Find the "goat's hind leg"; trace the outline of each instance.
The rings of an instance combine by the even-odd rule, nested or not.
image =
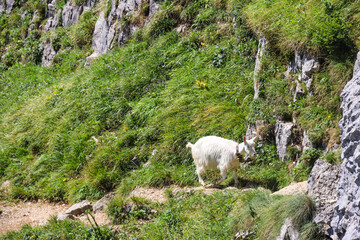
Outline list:
[[[201,176],[202,171],[203,173],[203,168],[199,167],[196,167],[196,171],[199,179],[199,183],[203,186],[205,186],[206,185],[204,181]]]
[[[227,178],[227,171],[221,171],[222,178],[215,183],[218,185],[220,185],[221,182]]]

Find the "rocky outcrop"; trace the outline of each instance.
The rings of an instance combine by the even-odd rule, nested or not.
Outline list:
[[[141,8],[143,1],[139,0],[111,0],[111,10],[107,17],[105,16],[105,12],[101,13],[95,26],[93,38],[92,48],[94,51],[87,59],[86,66],[94,59],[104,54],[115,45],[120,46],[124,44],[128,40],[129,36],[133,33],[138,29],[137,25],[130,23],[126,21],[121,21],[126,16],[133,15],[137,10]],[[159,6],[154,0],[149,0],[149,12],[148,19],[158,10]]]
[[[3,14],[1,13],[6,12],[6,14],[10,14],[14,5],[15,1],[16,0],[0,0],[0,14]]]
[[[275,137],[278,155],[281,160],[283,161],[285,160],[287,156],[287,152],[286,151],[287,147],[290,143],[291,140],[292,130],[294,126],[294,123],[290,122],[286,122],[280,121],[278,120],[275,125]]]
[[[313,147],[313,145],[311,141],[308,136],[306,131],[303,132],[303,137],[302,142],[303,152],[308,149]]]
[[[0,14],[2,14],[5,10],[6,9],[5,4],[5,0],[0,0]]]
[[[312,74],[320,67],[319,62],[314,58],[306,54],[296,51],[295,54],[295,60],[288,65],[288,69],[284,75],[289,79],[293,80],[295,82],[295,86],[293,90],[293,101],[296,101],[298,97],[306,94],[311,95],[311,91],[310,91],[313,78]],[[291,72],[295,77],[290,76]]]
[[[4,1],[6,2],[6,13],[9,14],[10,14],[14,5],[15,1],[16,0],[8,0]]]
[[[58,28],[60,15],[62,10],[60,9],[56,12],[57,7],[56,2],[56,0],[53,0],[53,1],[49,3],[47,9],[48,9],[47,14],[48,19],[47,22],[44,27],[44,31],[56,30],[57,26]]]
[[[53,47],[50,41],[47,41],[44,48],[42,60],[42,66],[45,67],[51,66],[53,58],[55,57],[56,53],[56,52]]]
[[[259,97],[260,85],[260,81],[259,72],[261,71],[262,65],[261,63],[262,61],[263,56],[265,53],[268,42],[264,36],[260,36],[258,47],[258,49],[256,57],[256,61],[254,71],[254,99],[256,99]]]
[[[355,65],[352,79],[347,84],[344,88],[341,94],[342,102],[341,106],[343,113],[343,117],[340,122],[339,125],[341,132],[342,155],[341,155],[343,162],[341,166],[341,173],[337,193],[338,200],[335,206],[335,212],[331,224],[333,232],[332,239],[360,239],[360,154],[360,66],[360,53],[358,53]]]
[[[62,26],[65,27],[71,26],[77,22],[83,10],[83,7],[81,6],[75,5],[71,5],[71,1],[68,1],[63,8],[62,15]]]
[[[328,163],[321,159],[318,159],[315,163],[308,180],[308,187],[307,191],[308,195],[314,199],[316,210],[313,220],[316,224],[320,224],[324,226],[324,230],[328,230],[330,225],[331,220],[334,213],[334,206],[337,200],[337,187],[340,177],[340,167]]]

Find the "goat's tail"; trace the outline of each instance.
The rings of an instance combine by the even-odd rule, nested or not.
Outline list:
[[[192,150],[193,144],[189,142],[188,142],[186,146],[186,148],[191,148]]]

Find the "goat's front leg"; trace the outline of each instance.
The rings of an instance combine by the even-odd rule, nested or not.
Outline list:
[[[237,177],[237,170],[235,167],[234,172],[234,176],[235,186],[238,187],[239,185],[239,181]]]

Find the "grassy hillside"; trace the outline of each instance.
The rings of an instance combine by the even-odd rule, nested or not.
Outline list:
[[[356,26],[358,19],[358,1],[273,0],[269,1],[200,0],[192,1],[164,1],[151,23],[137,31],[123,48],[115,48],[88,67],[84,67],[85,59],[91,52],[91,37],[97,17],[96,10],[85,12],[76,25],[44,33],[36,29],[28,32],[31,14],[38,10],[37,24],[45,23],[44,4],[31,0],[23,6],[17,4],[10,15],[0,14],[0,52],[4,54],[0,61],[0,181],[11,180],[11,195],[0,194],[0,198],[17,198],[27,200],[41,199],[74,202],[84,199],[98,199],[108,192],[117,190],[118,196],[125,197],[136,186],[167,186],[173,184],[184,186],[199,185],[189,150],[184,149],[187,141],[194,142],[204,135],[216,135],[241,142],[249,123],[264,119],[270,130],[278,116],[286,120],[296,119],[302,129],[307,130],[316,147],[296,159],[302,163],[292,170],[288,166],[292,159],[281,163],[276,153],[273,135],[257,145],[258,158],[240,174],[240,182],[244,185],[249,181],[272,190],[276,190],[287,185],[293,180],[306,180],[314,160],[319,157],[323,148],[339,141],[338,121],[341,117],[339,92],[351,76],[359,32]],[[283,76],[288,63],[293,59],[295,50],[306,52],[318,58],[321,64],[320,70],[315,73],[311,97],[303,97],[294,103],[291,93],[292,83]],[[183,207],[170,201],[150,228],[169,226],[168,232],[157,238],[165,238],[174,234],[180,238],[191,238],[190,232],[182,235],[187,225],[200,221],[204,228],[214,223],[204,222],[209,216],[192,219],[172,213]],[[253,74],[259,33],[266,36],[271,43],[263,60],[262,89],[259,99],[253,100]],[[58,52],[51,67],[45,68],[40,66],[43,41],[50,41]],[[230,216],[237,196],[225,196],[233,200],[218,216]],[[196,197],[200,208],[206,201],[215,202],[224,197]],[[219,229],[229,225],[231,218],[219,219]],[[220,177],[216,172],[208,172],[206,180],[211,181]],[[153,232],[145,227],[138,230],[144,238]],[[338,161],[338,156],[329,154],[325,157],[332,162]],[[178,33],[174,28],[180,25],[186,26],[184,33]],[[28,11],[23,20],[19,21],[23,9]],[[231,186],[233,180],[229,177],[224,183]],[[221,232],[225,238],[234,233]],[[114,211],[123,203],[114,203]],[[173,227],[179,222],[181,227]],[[149,161],[148,167],[142,166]]]

